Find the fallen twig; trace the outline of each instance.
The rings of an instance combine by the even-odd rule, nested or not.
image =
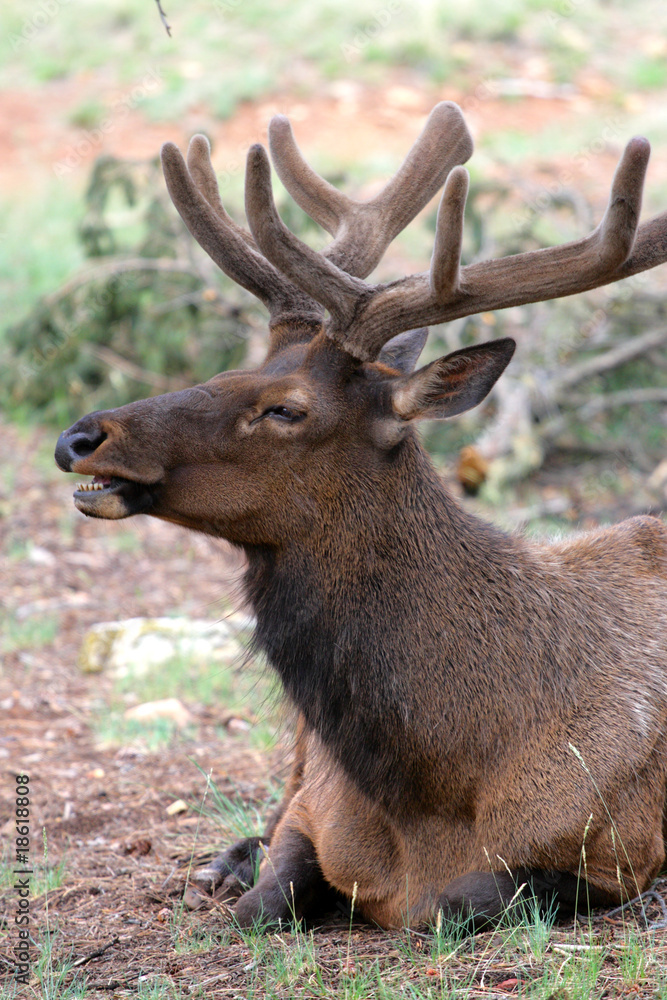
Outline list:
[[[82,269],[54,292],[44,298],[44,303],[48,306],[54,306],[80,288],[94,281],[108,278],[131,272],[151,271],[165,273],[182,273],[194,276],[194,268],[192,263],[185,259],[134,257],[111,257],[102,264]]]
[[[620,344],[602,354],[589,358],[570,368],[554,379],[550,389],[550,397],[556,401],[576,385],[585,380],[613,369],[660,346],[667,341],[667,328],[649,330],[644,334],[624,341]]]
[[[102,956],[119,942],[119,937],[114,937],[111,942],[104,946],[79,959],[72,963],[71,968],[76,968],[84,965],[94,959]]]
[[[667,905],[661,895],[655,889],[650,889],[630,900],[627,901],[605,915],[608,919],[620,914],[637,903],[641,903],[642,907],[642,914],[649,930],[661,929],[667,926]],[[646,917],[644,903],[645,900],[651,900],[657,903],[661,911],[662,916],[659,920],[649,923]]]
[[[584,952],[599,951],[603,949],[601,945],[580,944],[568,943],[553,943],[551,946],[553,950],[565,954],[570,954],[573,952]]]

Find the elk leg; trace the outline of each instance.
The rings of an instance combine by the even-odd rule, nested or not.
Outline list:
[[[263,862],[259,878],[255,886],[244,894],[235,905],[234,912],[237,923],[242,927],[274,924],[283,921],[287,923],[301,918],[318,903],[328,899],[330,890],[324,880],[312,841],[306,835],[295,829],[282,826],[276,847]]]
[[[208,895],[223,901],[230,902],[236,899],[254,884],[256,872],[262,856],[260,845],[267,842],[261,837],[251,837],[238,841],[224,852],[212,859],[210,863],[192,873],[184,898],[186,905],[193,910],[203,904],[202,895]]]
[[[578,907],[595,907],[609,905],[615,901],[611,894],[595,887],[571,873],[545,870],[520,868],[512,871],[482,872],[472,872],[451,881],[440,897],[438,905],[448,919],[470,921],[474,929],[478,930],[496,922],[503,916],[520,919],[524,906],[532,899],[542,910],[554,903],[560,908],[572,912]]]
[[[184,897],[185,904],[192,910],[202,905],[202,895],[208,895],[221,900],[230,902],[238,898],[254,885],[260,861],[264,856],[260,845],[268,846],[279,822],[302,783],[306,754],[307,735],[303,718],[299,716],[297,720],[293,762],[282,799],[269,818],[264,834],[259,837],[251,837],[240,840],[203,867],[193,872]]]
[[[185,904],[191,909],[196,909],[204,903],[203,896],[211,896],[224,902],[233,902],[254,885],[259,865],[264,855],[262,847],[268,848],[274,829],[290,801],[283,799],[269,821],[265,832],[262,836],[245,838],[235,843],[222,853],[216,856],[207,864],[192,873],[184,897]]]

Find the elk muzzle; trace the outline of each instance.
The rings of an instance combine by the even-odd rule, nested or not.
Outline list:
[[[122,519],[148,510],[153,505],[154,491],[151,485],[118,475],[116,468],[112,472],[104,452],[104,446],[110,435],[95,413],[79,421],[61,434],[56,444],[55,459],[58,466],[64,471],[94,476],[91,483],[78,483],[73,496],[74,504],[81,512],[89,516],[106,519]]]

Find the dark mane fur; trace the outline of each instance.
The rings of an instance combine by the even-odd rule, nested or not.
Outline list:
[[[358,510],[355,517],[338,518],[334,509],[314,525],[314,547],[302,544],[279,551],[251,549],[245,587],[257,617],[256,643],[279,674],[287,695],[362,791],[392,810],[443,808],[443,767],[448,753],[457,758],[457,785],[473,781],[478,767],[487,766],[494,747],[480,735],[492,733],[495,744],[514,727],[531,726],[564,695],[573,680],[554,670],[558,644],[548,641],[555,596],[536,586],[530,596],[521,587],[523,571],[537,569],[523,542],[469,516],[449,494],[416,440],[410,437],[397,451],[381,509]],[[522,630],[517,623],[525,621],[527,596],[542,622],[538,641],[534,629]],[[491,706],[496,717],[482,720],[478,714]],[[512,648],[523,669],[513,672]],[[470,762],[470,774],[461,774],[462,761]],[[525,705],[532,706],[533,718],[524,718]],[[341,536],[353,524],[355,537]],[[329,559],[316,558],[328,549]]]

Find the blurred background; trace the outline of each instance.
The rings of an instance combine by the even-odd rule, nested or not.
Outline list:
[[[289,114],[304,153],[322,174],[358,197],[370,197],[397,167],[434,103],[444,98],[460,102],[475,138],[464,261],[507,254],[581,236],[599,222],[619,154],[631,134],[647,134],[653,145],[643,217],[667,205],[667,14],[656,0],[506,0],[452,5],[421,0],[362,0],[278,6],[258,0],[167,3],[170,38],[152,0],[110,0],[100,3],[42,0],[1,5],[0,120],[0,399],[6,420],[23,427],[40,423],[60,428],[86,412],[197,381],[260,357],[265,318],[251,297],[228,281],[191,242],[167,197],[155,156],[167,138],[184,146],[195,131],[209,135],[224,203],[242,221],[244,155],[251,142],[264,140],[267,121],[275,111]],[[667,277],[658,271],[585,296],[472,317],[432,332],[426,357],[492,336],[511,334],[520,342],[517,360],[486,405],[452,424],[427,426],[424,438],[437,459],[448,463],[465,489],[493,506],[519,503],[519,520],[572,521],[665,503],[667,424],[667,345],[661,291]],[[432,243],[436,202],[396,241],[374,277],[384,279],[427,268]],[[274,181],[286,223],[317,247],[325,236],[286,196]]]

